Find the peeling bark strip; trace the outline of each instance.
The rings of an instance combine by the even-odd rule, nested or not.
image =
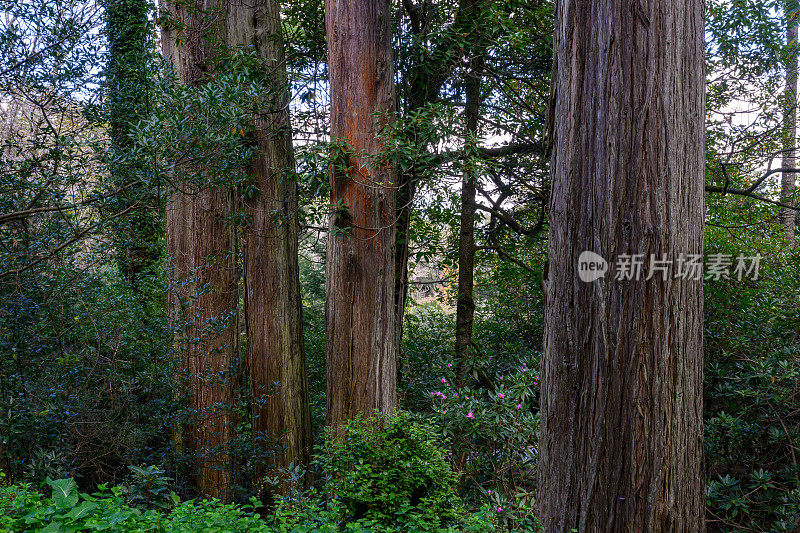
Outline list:
[[[331,219],[326,270],[326,351],[327,373],[327,421],[334,427],[359,413],[390,412],[396,407],[395,250],[396,174],[394,169],[378,164],[373,157],[381,151],[381,142],[378,136],[382,121],[389,120],[394,111],[394,87],[391,42],[390,4],[388,0],[327,0],[325,6],[331,94],[331,138],[349,146],[336,160],[331,173],[331,201],[336,210]]]
[[[233,212],[235,203],[231,190],[220,188],[197,188],[185,182],[179,190],[172,191],[167,207],[167,252],[172,264],[175,287],[170,296],[170,318],[178,337],[174,350],[187,381],[188,405],[195,417],[179,437],[184,450],[197,456],[197,486],[202,494],[227,500],[231,497],[232,473],[231,455],[233,390],[231,378],[231,369],[239,354],[237,318],[238,282],[235,233],[228,221]],[[212,5],[205,2],[166,2],[164,6],[172,16],[186,24],[185,34],[179,35],[175,29],[164,28],[162,35],[163,54],[170,58],[181,81],[188,85],[198,85],[206,81],[217,50],[206,37],[222,38],[225,34],[225,0]]]
[[[255,0],[244,4],[233,3],[229,9],[230,45],[251,47],[269,69],[268,76],[276,95],[256,121],[257,154],[251,172],[257,182],[258,196],[244,204],[247,222],[244,238],[244,280],[247,340],[246,357],[252,401],[252,425],[258,457],[254,458],[256,483],[262,475],[283,477],[278,470],[293,464],[307,468],[312,444],[308,385],[304,355],[298,257],[298,194],[295,176],[288,105],[289,91],[285,65],[278,0]],[[276,489],[281,493],[288,487],[282,482]]]
[[[554,42],[556,68],[555,133],[553,148],[545,351],[542,369],[539,511],[546,532],[703,531],[704,503],[702,452],[702,283],[678,279],[618,282],[611,276],[587,284],[578,280],[577,258],[584,249],[594,251],[614,264],[621,254],[666,254],[669,259],[702,252],[704,163],[704,4],[702,0],[557,0]]]

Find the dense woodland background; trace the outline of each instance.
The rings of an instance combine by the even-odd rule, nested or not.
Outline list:
[[[668,2],[558,1],[531,0],[381,1],[259,0],[254,2],[113,0],[2,0],[0,18],[0,471],[1,527],[23,531],[55,524],[53,531],[91,530],[106,519],[125,531],[383,531],[536,531],[549,511],[538,488],[541,371],[545,322],[566,346],[574,332],[558,321],[574,312],[545,299],[548,280],[553,279],[552,223],[568,223],[551,212],[551,157],[559,158],[564,106],[579,105],[587,124],[604,108],[600,96],[564,100],[565,63],[553,62],[555,21],[585,21],[587,36],[602,35],[603,8],[651,32],[704,15],[705,26],[673,46],[692,60],[684,41],[704,41],[705,103],[705,254],[763,255],[759,277],[706,279],[701,293],[651,303],[665,315],[702,307],[703,329],[680,326],[676,346],[702,347],[702,460],[687,466],[704,480],[705,522],[709,531],[797,531],[800,525],[800,257],[797,250],[796,146],[797,142],[798,8],[792,0],[687,1],[685,14]],[[630,82],[646,96],[675,80],[665,67],[632,62]],[[703,503],[700,479],[686,497]],[[695,236],[700,243],[703,213],[696,210]],[[582,207],[560,212],[585,221]],[[622,509],[610,530],[625,530]],[[603,70],[586,59],[582,73]],[[650,73],[668,81],[651,87]],[[210,495],[225,503],[189,500]]]

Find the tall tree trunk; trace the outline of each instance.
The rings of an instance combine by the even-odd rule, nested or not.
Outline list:
[[[172,265],[175,285],[170,295],[170,318],[176,330],[175,352],[187,384],[188,403],[194,419],[182,432],[181,441],[186,451],[197,455],[197,486],[202,494],[228,500],[231,496],[232,476],[231,452],[233,392],[231,371],[239,356],[238,307],[238,270],[234,229],[230,221],[236,207],[232,191],[229,187],[199,186],[191,182],[184,182],[172,193],[167,209],[167,249]],[[163,54],[171,59],[181,81],[188,85],[198,85],[207,81],[226,35],[227,2],[223,0],[214,5],[197,0],[191,2],[166,2],[165,8],[186,27],[179,31],[171,24],[162,31]],[[202,169],[186,169],[188,174],[202,173]]]
[[[380,129],[394,113],[394,87],[391,42],[391,16],[389,0],[356,0],[341,2],[329,0],[325,6],[331,94],[331,132],[334,162],[331,173],[331,200],[336,212],[331,216],[326,269],[326,319],[327,421],[333,428],[359,413],[392,412],[396,404],[395,262],[396,170],[374,157],[381,152]]]
[[[552,171],[545,347],[542,369],[541,427],[538,504],[545,531],[704,531],[702,446],[703,282],[657,274],[648,280],[617,281],[613,266],[632,253],[678,261],[683,254],[702,254],[704,203],[704,1],[559,0],[556,5],[554,44],[556,62],[555,131]],[[608,259],[613,271],[587,284],[579,279],[578,258],[583,251],[593,251]]]
[[[256,0],[254,4],[232,6],[229,18],[231,44],[251,46],[268,67],[268,78],[275,90],[267,109],[263,109],[256,121],[256,140],[258,148],[252,171],[257,183],[258,197],[245,202],[247,222],[244,238],[244,281],[247,337],[246,357],[253,408],[252,426],[258,457],[254,458],[256,476],[282,477],[280,470],[292,464],[307,468],[312,444],[308,386],[304,355],[298,257],[298,193],[292,153],[291,129],[288,110],[289,90],[284,60],[283,39],[280,22],[280,7],[277,0]],[[287,486],[283,482],[276,490],[283,492]]]
[[[458,290],[456,308],[456,332],[455,347],[457,362],[456,374],[459,382],[463,382],[466,369],[466,363],[471,351],[475,308],[474,297],[474,275],[476,248],[474,235],[476,206],[476,170],[473,162],[469,156],[464,165],[464,173],[462,184],[460,214],[460,227],[458,247]],[[478,123],[480,108],[481,70],[482,54],[473,58],[465,80],[466,103],[465,110],[466,133],[465,148],[470,153],[474,151],[477,141]]]
[[[784,121],[783,158],[782,169],[796,169],[797,118],[798,98],[797,88],[798,76],[798,0],[785,0],[784,5],[788,54],[786,67],[785,110]],[[796,172],[791,171],[782,173],[781,188],[781,202],[793,205],[797,203],[794,197],[796,185]],[[792,246],[796,245],[796,210],[784,207],[781,211],[780,218],[787,238]]]
[[[131,159],[133,142],[130,136],[133,125],[147,116],[152,85],[151,44],[152,29],[148,17],[153,5],[147,0],[103,0],[109,55],[107,75],[110,135],[114,158],[111,162],[111,172],[117,186],[124,189],[116,196],[118,212],[131,208],[127,214],[114,221],[118,264],[120,272],[136,293],[142,293],[142,279],[154,276],[160,256],[159,244],[160,224],[158,191],[154,184],[142,181],[147,174],[144,162]]]

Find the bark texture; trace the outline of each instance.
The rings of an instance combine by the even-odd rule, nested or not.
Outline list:
[[[657,275],[646,281],[614,281],[614,272],[587,284],[578,277],[578,257],[585,249],[603,255],[612,266],[625,254],[654,254],[677,262],[681,254],[702,254],[704,203],[704,3],[700,0],[677,2],[670,0],[557,0],[554,40],[556,82],[549,253],[545,346],[542,373],[541,424],[538,505],[545,532],[672,531],[693,532],[705,530],[702,452],[702,282]]]
[[[259,456],[254,458],[255,476],[283,477],[280,471],[292,464],[307,468],[312,444],[308,385],[304,354],[298,258],[298,196],[292,151],[291,130],[288,109],[289,91],[284,59],[284,47],[280,19],[280,6],[276,0],[256,0],[250,4],[231,6],[229,14],[230,44],[251,47],[263,61],[272,89],[267,109],[262,109],[256,120],[256,141],[258,148],[251,172],[257,183],[258,197],[244,203],[247,221],[243,240],[247,343],[246,358],[252,402],[252,427]],[[275,488],[281,493],[287,486],[283,483]]]
[[[782,165],[784,169],[796,169],[797,119],[798,97],[797,89],[798,77],[798,0],[785,0],[784,5],[788,53],[786,73],[784,131],[783,148],[784,152]],[[783,172],[781,179],[781,203],[795,205],[796,172]],[[796,210],[783,207],[780,214],[781,222],[788,240],[792,246],[796,246]]]
[[[232,214],[233,198],[229,190],[212,189],[173,193],[167,208],[167,249],[172,265],[175,286],[170,297],[170,318],[176,334],[175,350],[185,382],[192,419],[181,431],[180,444],[185,453],[197,455],[196,484],[202,494],[229,500],[232,477],[231,448],[233,399],[232,370],[239,353],[237,318],[238,290],[237,262],[235,258],[235,235],[225,222]]]
[[[394,113],[394,96],[390,4],[387,0],[327,0],[325,7],[331,98],[331,136],[334,143],[334,163],[331,174],[331,200],[335,211],[331,218],[326,267],[326,323],[327,421],[334,427],[360,413],[392,412],[396,405],[397,347],[395,323],[396,171],[375,157],[381,150],[380,128]]]
[[[174,276],[174,288],[170,295],[170,317],[176,333],[175,353],[186,381],[189,407],[193,414],[193,422],[183,429],[180,438],[184,451],[197,456],[197,487],[202,494],[228,500],[231,496],[232,474],[231,450],[233,393],[232,370],[239,357],[238,312],[238,280],[235,231],[229,221],[236,205],[231,188],[197,186],[178,177],[180,187],[173,191],[167,207],[167,248]],[[185,26],[180,32],[171,24],[162,30],[162,47],[164,55],[170,58],[181,81],[188,85],[202,84],[210,76],[228,32],[226,26],[227,1],[215,2],[166,2],[165,7],[173,18],[181,21]],[[202,169],[186,169],[187,175],[197,174]]]

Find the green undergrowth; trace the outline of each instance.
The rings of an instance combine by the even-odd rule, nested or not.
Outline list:
[[[248,505],[224,504],[217,500],[196,500],[182,501],[173,493],[171,508],[166,510],[142,509],[129,504],[123,488],[100,485],[94,494],[80,492],[73,479],[47,480],[46,485],[50,492],[49,497],[26,483],[0,487],[0,532],[68,533],[90,531],[99,531],[133,533],[146,532],[180,533],[199,532],[323,533],[334,532],[375,533],[409,531],[450,533],[465,532],[480,533],[494,531],[489,512],[466,516],[458,525],[443,527],[427,520],[423,513],[409,514],[407,523],[390,525],[368,518],[348,521],[341,509],[335,502],[329,505],[310,498],[301,505],[280,506],[277,511],[264,517],[254,511],[261,506],[254,500]]]

